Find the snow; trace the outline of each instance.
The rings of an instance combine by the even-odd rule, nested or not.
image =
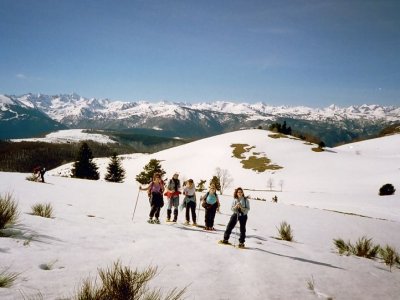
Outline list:
[[[87,140],[91,140],[95,141],[99,143],[117,143],[106,135],[83,132],[86,130],[84,129],[69,129],[67,130],[61,130],[48,134],[43,138],[33,138],[15,139],[11,139],[11,141],[16,142],[26,141],[37,142],[60,143],[64,143],[77,142]]]
[[[0,238],[0,269],[7,267],[20,274],[12,287],[0,289],[0,299],[22,299],[21,292],[28,296],[43,295],[43,299],[71,299],[84,278],[95,277],[98,268],[106,268],[119,259],[123,265],[142,269],[150,265],[158,267],[160,273],[151,284],[166,291],[174,287],[182,288],[188,286],[186,299],[317,299],[398,299],[400,291],[400,270],[396,267],[391,272],[379,259],[373,260],[351,256],[340,256],[334,248],[332,239],[341,238],[354,241],[365,235],[381,245],[389,244],[400,251],[400,195],[378,197],[378,188],[388,182],[400,188],[400,134],[342,146],[317,153],[310,149],[316,145],[307,145],[298,140],[286,138],[275,139],[268,137],[269,132],[261,130],[243,130],[201,140],[152,154],[124,155],[122,161],[127,174],[125,182],[121,184],[60,177],[71,168],[69,164],[50,171],[45,176],[48,185],[24,180],[28,174],[14,173],[0,173],[0,193],[12,192],[20,205],[20,220],[15,229],[20,232],[14,238]],[[169,178],[177,170],[181,179],[209,180],[217,167],[228,170],[234,181],[221,197],[221,213],[216,215],[216,232],[207,232],[195,227],[183,226],[184,212],[180,211],[178,223],[173,225],[165,224],[166,208],[161,211],[161,225],[147,224],[149,206],[146,193],[138,191],[138,185],[134,179],[151,158],[159,159]],[[218,244],[229,220],[232,189],[239,186],[256,191],[245,190],[246,195],[267,199],[263,201],[252,199],[247,228],[246,251]],[[231,155],[234,142],[256,147],[243,155],[264,155],[284,169],[260,173],[242,168],[241,161]],[[33,203],[52,203],[55,218],[47,219],[28,214]],[[284,220],[292,226],[295,242],[278,241],[276,227]],[[103,178],[109,160],[105,157],[96,160]],[[54,262],[53,270],[42,270],[39,265]],[[315,283],[315,294],[307,288],[307,283],[313,279]],[[204,224],[204,212],[201,207],[197,223]],[[271,177],[274,183],[271,192],[266,183]],[[278,204],[270,201],[273,195],[278,195]],[[138,202],[133,222],[132,216],[137,196]],[[235,235],[231,234],[230,242],[235,242]]]
[[[0,104],[5,104],[14,105],[15,103],[8,97],[4,95],[1,95],[0,93]]]

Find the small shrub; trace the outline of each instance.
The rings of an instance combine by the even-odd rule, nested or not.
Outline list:
[[[27,175],[26,180],[31,181],[32,181],[36,182],[38,178],[36,175],[32,174],[28,176]]]
[[[375,258],[380,248],[380,246],[379,245],[375,245],[372,243],[372,239],[368,239],[368,238],[364,236],[360,238],[359,238],[356,243],[353,247],[352,252],[357,256],[369,258]]]
[[[400,258],[399,259],[399,255],[396,250],[388,245],[387,244],[384,248],[380,248],[379,253],[380,256],[384,261],[387,266],[389,266],[390,272],[391,270],[393,265],[394,265],[399,262]]]
[[[281,222],[281,223],[279,228],[277,228],[278,230],[280,239],[288,241],[292,241],[293,239],[293,233],[290,224],[289,224],[285,221]]]
[[[128,267],[122,267],[118,260],[113,266],[114,267],[105,270],[99,269],[98,271],[101,282],[100,286],[88,279],[84,281],[82,286],[78,292],[75,298],[79,300],[103,300],[114,299],[118,300],[129,299],[151,299],[149,300],[163,299],[160,290],[150,290],[147,286],[150,281],[154,278],[157,273],[157,268],[149,267],[143,271],[132,270]],[[186,288],[180,290],[174,289],[168,293],[164,299],[181,299],[186,289]]]
[[[357,240],[356,244],[352,245],[350,241],[346,243],[343,239],[334,239],[334,243],[339,252],[339,254],[343,254],[344,253],[348,255],[352,254],[358,256],[368,258],[372,258],[376,257],[380,248],[380,246],[379,245],[375,245],[372,243],[372,239],[368,239],[367,237],[363,236]]]
[[[307,288],[313,292],[315,293],[315,284],[313,276],[311,276],[311,279],[307,280]]]
[[[343,239],[334,239],[334,243],[339,252],[339,254],[347,254],[347,255],[351,254],[351,249],[352,247],[349,241],[347,244]]]
[[[13,273],[8,271],[9,269],[10,268],[6,268],[6,269],[0,272],[0,287],[7,288],[5,287],[10,287],[19,275],[18,273]]]
[[[380,196],[389,195],[393,195],[395,192],[396,191],[393,185],[391,184],[386,184],[384,185],[380,188],[379,193]]]
[[[10,225],[16,223],[18,219],[19,214],[17,206],[17,204],[13,198],[12,194],[7,192],[4,196],[0,194],[0,229],[4,229],[7,225]]]
[[[32,206],[32,215],[34,215],[47,218],[52,218],[53,216],[53,209],[50,203],[46,204],[36,204]]]

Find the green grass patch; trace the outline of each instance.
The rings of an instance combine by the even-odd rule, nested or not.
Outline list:
[[[259,172],[263,172],[267,170],[277,170],[282,168],[281,166],[274,164],[270,164],[271,160],[266,157],[262,157],[250,156],[249,158],[245,160],[241,160],[241,162],[243,166],[243,168],[248,169]]]
[[[242,154],[248,151],[244,148],[250,146],[247,144],[232,144],[231,147],[234,148],[233,151],[233,156],[237,158],[242,159],[246,157]]]
[[[281,138],[287,138],[287,136],[281,133],[277,133],[273,134],[269,134],[268,137],[276,139]]]
[[[315,147],[310,149],[313,151],[316,152],[322,152],[326,151],[322,148],[318,147]]]

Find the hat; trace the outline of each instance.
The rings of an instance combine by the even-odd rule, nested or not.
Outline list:
[[[177,175],[178,177],[179,175],[179,173],[178,172],[174,172],[173,176]]]

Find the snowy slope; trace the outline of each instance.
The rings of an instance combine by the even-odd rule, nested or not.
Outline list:
[[[400,288],[400,270],[396,268],[391,273],[382,262],[349,256],[338,256],[331,241],[335,238],[355,240],[364,235],[383,245],[387,243],[400,250],[400,194],[380,198],[377,193],[380,186],[388,182],[398,188],[400,184],[400,134],[356,144],[357,150],[343,146],[319,153],[311,151],[312,145],[305,145],[302,141],[285,138],[275,139],[268,137],[269,132],[258,130],[245,130],[205,139],[150,155],[125,156],[123,163],[128,175],[125,183],[115,184],[102,181],[90,181],[52,176],[69,170],[66,165],[46,173],[47,185],[24,180],[27,174],[0,173],[0,192],[11,191],[19,202],[21,212],[20,223],[15,230],[20,230],[15,238],[0,238],[0,268],[9,266],[10,270],[22,273],[11,288],[0,289],[0,299],[22,299],[20,291],[31,296],[40,292],[44,299],[70,298],[85,277],[95,276],[98,267],[108,267],[119,258],[122,263],[141,268],[156,264],[160,271],[153,284],[166,290],[171,288],[188,286],[187,299],[325,299],[398,299]],[[140,193],[135,218],[131,218],[139,188],[133,179],[151,158],[160,159],[168,177],[178,170],[181,178],[210,179],[216,167],[228,169],[234,180],[233,185],[221,197],[221,213],[216,216],[216,232],[205,232],[198,228],[182,226],[185,216],[180,212],[178,225],[151,225],[146,223],[149,207],[146,193]],[[217,244],[229,219],[232,188],[239,186],[249,189],[268,190],[267,181],[270,177],[274,182],[273,191],[245,191],[252,196],[264,198],[268,201],[251,200],[246,243],[248,250],[241,250]],[[255,147],[244,155],[264,155],[283,168],[272,172],[259,173],[241,168],[240,160],[232,156],[232,143],[245,143]],[[31,204],[51,202],[55,211],[55,219],[45,219],[29,215]],[[295,241],[291,243],[274,239],[277,235],[276,225],[285,220],[293,226]],[[39,265],[55,261],[53,270],[43,271]],[[317,295],[307,289],[307,283],[313,277]],[[107,159],[96,159],[104,175]],[[278,195],[278,204],[270,203],[272,195]],[[203,224],[204,212],[201,208],[198,219]],[[361,214],[368,217],[340,213],[334,211]],[[277,183],[283,180],[282,191]],[[164,206],[161,219],[166,218]]]
[[[11,139],[11,141],[16,142],[25,141],[38,142],[59,143],[63,143],[78,142],[86,140],[91,140],[95,141],[99,143],[117,143],[106,135],[83,132],[85,129],[69,129],[67,130],[62,130],[56,131],[46,135],[44,138],[33,138],[15,139]]]

